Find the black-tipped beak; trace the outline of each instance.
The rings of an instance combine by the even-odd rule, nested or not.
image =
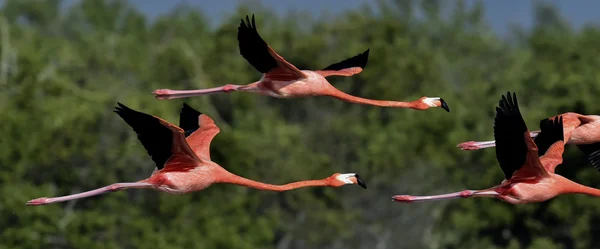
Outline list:
[[[448,112],[450,112],[450,111],[449,107],[447,103],[444,99],[440,98],[441,105],[441,109],[442,108]]]
[[[365,189],[367,189],[367,187],[365,181],[357,174],[355,174],[355,176],[357,180],[358,185]]]

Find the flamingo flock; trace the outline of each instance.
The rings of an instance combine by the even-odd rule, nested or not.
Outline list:
[[[426,196],[397,195],[392,197],[393,201],[407,203],[442,200],[459,198],[480,197],[495,198],[511,204],[523,204],[541,202],[548,200],[562,194],[577,193],[600,197],[600,190],[579,184],[555,173],[555,168],[563,162],[563,156],[565,141],[569,141],[569,134],[573,134],[575,129],[573,123],[572,116],[565,115],[568,126],[564,126],[565,119],[560,115],[547,119],[541,120],[540,127],[541,131],[537,132],[534,140],[524,121],[519,109],[516,94],[508,92],[506,96],[503,95],[496,110],[496,116],[494,122],[494,135],[496,147],[496,156],[500,167],[506,178],[498,185],[482,190],[465,190],[458,192],[446,194]],[[590,144],[583,145],[585,149],[582,149],[594,167],[600,164],[600,141],[589,138]]]
[[[554,116],[540,121],[540,130],[529,131],[520,111],[516,93],[507,92],[499,101],[494,122],[494,140],[480,142],[470,141],[457,145],[463,150],[476,150],[495,147],[497,160],[505,179],[495,186],[480,190],[465,190],[452,193],[426,196],[394,195],[391,200],[400,203],[407,203],[476,197],[495,198],[511,204],[522,204],[542,202],[563,194],[583,194],[600,197],[600,190],[582,185],[555,173],[555,168],[563,162],[562,156],[565,144],[576,144],[594,168],[600,170],[600,122],[600,116],[579,114],[570,112]],[[158,117],[132,109],[118,101],[114,111],[133,130],[155,165],[154,171],[148,178],[132,182],[116,183],[93,190],[76,194],[51,198],[43,197],[27,201],[26,205],[35,206],[74,200],[126,189],[150,189],[171,194],[184,194],[200,191],[214,184],[233,184],[260,190],[281,192],[306,187],[341,187],[345,185],[356,185],[367,189],[364,179],[356,173],[336,173],[323,179],[299,181],[281,185],[270,184],[248,179],[228,171],[212,160],[210,154],[210,143],[221,130],[210,117],[184,103],[180,111],[179,126]],[[351,103],[384,107],[407,108],[415,110],[424,110],[438,107],[450,112],[447,102],[440,97],[424,97],[408,102],[366,99],[345,93],[332,86],[326,78],[332,76],[353,76],[365,70],[370,49],[359,54],[318,70],[300,70],[280,56],[258,34],[254,15],[241,20],[237,33],[240,55],[262,75],[258,81],[244,85],[229,84],[208,89],[188,90],[157,89],[151,93],[158,99],[187,98],[219,93],[242,92],[253,92],[263,95],[285,99],[316,96],[327,96]]]

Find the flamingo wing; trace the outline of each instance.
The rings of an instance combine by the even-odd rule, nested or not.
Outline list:
[[[540,127],[541,131],[534,141],[538,148],[538,155],[541,154],[540,159],[539,159],[547,172],[554,173],[556,166],[560,165],[563,161],[562,155],[564,152],[564,139],[563,116],[558,116],[551,119],[544,119],[540,121]]]
[[[583,144],[577,145],[580,150],[584,153],[592,165],[596,170],[600,171],[600,141],[599,143],[587,144]]]
[[[186,140],[192,150],[199,158],[210,161],[210,144],[212,140],[220,131],[212,119],[208,116],[196,110],[184,103],[180,113],[180,126],[185,132],[186,136]]]
[[[320,74],[324,77],[336,75],[337,76],[351,76],[359,73],[363,71],[367,64],[368,60],[369,52],[369,48],[367,50],[360,54],[337,63],[332,64],[321,70],[314,71]]]
[[[589,122],[590,122],[589,118],[583,115],[571,112],[566,112],[568,113],[565,113],[548,118],[550,120],[555,118],[559,116],[562,116],[563,121],[563,125],[564,141],[569,141],[572,132],[577,128],[582,125],[584,125]],[[540,151],[540,156],[544,154]]]
[[[254,67],[261,73],[265,74],[264,77],[272,80],[287,81],[295,80],[304,78],[307,76],[297,68],[275,52],[261,37],[257,31],[255,23],[255,19],[253,14],[251,22],[248,16],[246,16],[246,22],[242,19],[238,29],[238,38],[240,54]]]
[[[496,156],[502,170],[507,180],[515,177],[524,178],[549,176],[541,164],[537,155],[537,147],[531,138],[527,127],[523,119],[518,106],[518,102],[515,93],[512,97],[509,91],[506,97],[503,95],[496,110],[496,115],[494,123],[494,135],[496,143]]]
[[[556,122],[560,122],[560,127],[564,129],[560,133],[563,137],[558,140],[564,141],[564,137],[565,130],[564,125],[566,120],[563,116],[559,115],[546,119],[540,120],[540,126],[539,124],[541,130],[537,137],[534,140],[534,141],[538,148],[538,155],[542,156],[546,153],[551,146],[556,142],[558,138],[556,137],[559,131],[555,130],[559,124]],[[544,129],[546,130],[544,133]]]
[[[184,130],[184,133],[186,138],[188,137],[199,128],[199,125],[198,118],[202,113],[194,109],[185,103],[184,102],[182,108],[180,112],[179,127]]]
[[[114,112],[118,114],[137,134],[139,140],[147,151],[155,163],[158,170],[162,170],[167,163],[174,162],[172,167],[178,167],[177,165],[189,167],[199,160],[186,142],[185,137],[184,130],[160,118],[134,110],[118,102],[118,106],[116,107]]]

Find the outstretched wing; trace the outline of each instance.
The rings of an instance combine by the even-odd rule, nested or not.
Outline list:
[[[198,161],[199,159],[193,152],[185,140],[184,130],[160,118],[144,113],[136,111],[118,102],[118,106],[116,107],[114,112],[118,114],[137,134],[139,140],[147,151],[159,170],[163,169],[165,165],[168,161],[178,161],[180,165],[189,167],[191,163]]]
[[[494,135],[496,143],[496,156],[507,180],[514,177],[515,173],[519,173],[519,178],[545,176],[549,175],[542,166],[537,155],[537,148],[530,135],[525,123],[519,110],[517,99],[514,93],[512,97],[508,91],[507,98],[503,95],[496,110],[496,115],[494,125]]]
[[[264,77],[274,80],[286,81],[304,78],[307,76],[306,75],[274,51],[261,37],[258,33],[256,28],[254,15],[253,14],[251,23],[248,16],[246,16],[246,22],[242,19],[239,27],[238,28],[238,38],[240,54],[254,67],[260,72],[264,74]]]
[[[210,155],[210,144],[212,140],[220,131],[212,119],[208,116],[192,108],[188,105],[184,103],[180,115],[180,127],[184,129],[187,137],[186,140],[192,150],[200,159],[211,160]]]
[[[584,125],[590,122],[591,120],[587,117],[583,115],[576,113],[571,112],[568,112],[561,114],[547,118],[550,120],[555,118],[559,116],[562,116],[563,124],[563,131],[564,137],[563,141],[569,141],[572,132],[577,128],[582,125]],[[541,150],[540,151],[541,155],[543,154]]]
[[[552,119],[545,119],[540,121],[540,127],[541,131],[534,141],[538,148],[538,155],[541,154],[540,161],[547,172],[554,173],[556,166],[560,165],[563,161],[562,155],[564,151],[564,140],[563,117],[559,116]]]
[[[369,49],[368,49],[362,53],[355,56],[334,64],[330,65],[324,69],[315,71],[320,74],[324,77],[336,75],[339,76],[351,76],[359,73],[363,71],[367,64],[369,53]]]
[[[577,145],[580,150],[585,154],[589,161],[596,170],[600,171],[600,143],[595,143],[593,144],[585,144]]]
[[[538,149],[538,155],[542,156],[542,155],[546,154],[547,150],[558,140],[557,135],[558,131],[555,130],[559,117],[560,119],[560,127],[563,127],[563,117],[559,115],[557,116],[540,120],[540,126],[539,124],[541,130],[539,134],[535,137],[534,141]],[[559,133],[564,136],[564,130]],[[564,138],[560,138],[561,141],[564,141]],[[544,133],[544,127],[546,130]]]
[[[184,130],[185,136],[186,137],[190,136],[191,134],[199,128],[198,118],[202,113],[192,108],[184,102],[182,108],[180,112],[179,127]]]

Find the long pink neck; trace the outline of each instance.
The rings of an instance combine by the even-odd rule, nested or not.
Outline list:
[[[228,172],[226,174],[219,182],[223,183],[227,183],[244,186],[257,189],[263,190],[276,191],[280,192],[285,191],[306,187],[317,186],[330,186],[328,179],[299,181],[282,185],[276,185],[259,182],[242,177]]]
[[[389,101],[383,100],[375,100],[363,98],[351,95],[341,91],[333,87],[329,95],[338,99],[346,101],[353,103],[370,105],[382,107],[392,107],[411,108],[415,109],[416,103],[414,102]]]
[[[598,189],[586,186],[573,182],[569,180],[565,179],[568,183],[563,181],[561,184],[563,187],[561,192],[564,193],[575,193],[584,194],[597,197],[600,197],[600,189]]]

